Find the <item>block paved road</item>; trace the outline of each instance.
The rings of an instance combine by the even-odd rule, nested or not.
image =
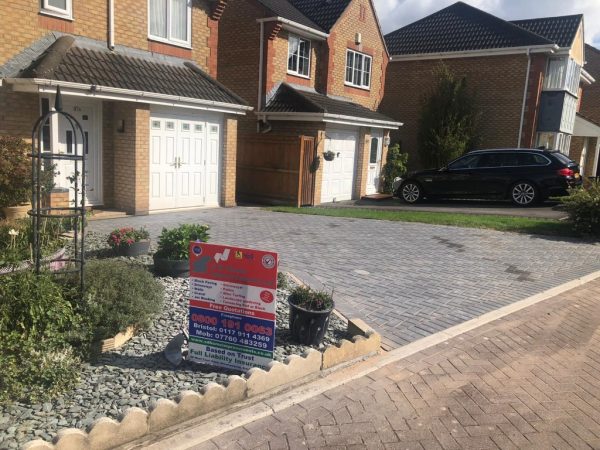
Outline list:
[[[184,223],[205,223],[211,225],[211,242],[277,251],[280,255],[281,269],[292,272],[311,284],[322,284],[335,290],[336,307],[347,316],[362,318],[381,332],[386,346],[397,347],[600,269],[600,245],[567,239],[541,237],[484,230],[411,223],[311,216],[270,212],[257,208],[208,209],[106,220],[90,221],[89,230],[106,233],[118,226],[145,226],[155,239],[163,226],[169,227]]]
[[[599,449],[600,442],[600,279],[518,312],[384,367],[367,375],[195,446],[188,450],[244,449],[288,449],[311,448],[344,449],[475,449]],[[191,436],[201,435],[200,427],[186,431]]]

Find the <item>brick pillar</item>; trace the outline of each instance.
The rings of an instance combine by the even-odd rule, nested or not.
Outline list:
[[[547,61],[547,57],[542,54],[532,54],[529,75],[526,98],[526,102],[521,139],[519,146],[525,148],[530,148],[535,145],[537,126],[539,111],[540,101]]]
[[[149,124],[150,112],[149,105],[124,102],[115,102],[113,109],[113,154],[114,206],[127,212],[138,215],[143,215],[149,212]],[[125,126],[123,130],[118,130],[121,123]]]
[[[359,199],[366,194],[366,188],[368,177],[368,172],[371,141],[371,129],[366,127],[361,127],[359,133],[359,138],[356,159],[356,179],[354,185],[353,199]]]
[[[323,174],[323,165],[324,167],[323,153],[325,150],[325,142],[326,134],[324,130],[322,130],[317,132],[316,141],[315,143],[316,147],[316,154],[320,159],[320,164],[318,169],[314,175],[315,179],[314,196],[314,205],[319,205],[321,202],[321,194]]]
[[[225,116],[223,131],[223,150],[222,159],[220,203],[224,207],[232,207],[236,206],[236,172],[237,150],[237,127],[238,123],[237,118],[232,118]]]

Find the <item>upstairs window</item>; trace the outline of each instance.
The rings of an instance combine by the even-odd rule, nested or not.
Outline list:
[[[581,66],[574,61],[573,59],[565,57],[556,57],[549,60],[544,83],[544,90],[567,90],[575,96],[579,96],[579,84],[581,72]]]
[[[366,89],[370,89],[372,57],[352,50],[347,50],[346,74],[345,83],[352,86]]]
[[[57,16],[64,18],[71,19],[72,17],[72,0],[42,0],[41,5],[41,12],[45,14]]]
[[[311,45],[310,41],[300,38],[296,36],[290,35],[288,39],[288,65],[287,69],[288,73],[305,77],[309,77],[310,71],[310,57]]]
[[[169,43],[188,46],[191,44],[191,0],[149,0],[149,37],[152,39]]]

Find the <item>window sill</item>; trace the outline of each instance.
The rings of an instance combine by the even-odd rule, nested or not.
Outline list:
[[[287,75],[288,75],[304,79],[309,80],[311,79],[310,75],[308,76],[304,75],[289,71],[287,71]]]
[[[74,20],[72,14],[62,14],[57,12],[45,10],[40,10],[39,13],[40,15],[47,16],[72,22]]]
[[[165,39],[149,36],[148,37],[148,41],[150,41],[168,45],[189,50],[193,50],[191,44],[187,43],[178,42],[172,41]]]
[[[361,90],[366,91],[370,91],[370,86],[368,87],[364,87],[351,84],[347,82],[344,82],[344,85],[347,87]]]

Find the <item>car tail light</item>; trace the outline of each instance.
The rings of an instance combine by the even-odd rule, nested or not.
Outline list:
[[[574,176],[574,172],[575,173],[572,169],[568,168],[564,168],[559,170],[558,169],[557,174],[560,176],[570,177]]]

